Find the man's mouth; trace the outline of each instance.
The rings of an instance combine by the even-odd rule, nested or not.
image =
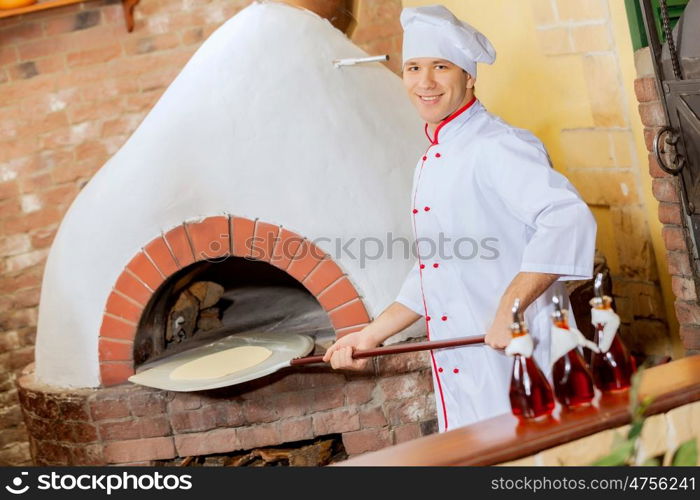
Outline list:
[[[436,101],[439,100],[442,95],[427,96],[423,95],[418,95],[418,96],[422,102],[431,103]]]

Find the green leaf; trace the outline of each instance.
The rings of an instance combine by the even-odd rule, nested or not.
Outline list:
[[[628,440],[633,440],[637,438],[641,433],[643,428],[644,422],[643,418],[642,420],[634,421],[631,426],[627,436]]]
[[[634,420],[639,415],[643,415],[644,408],[639,408],[644,404],[639,402],[639,390],[641,383],[642,376],[646,368],[643,364],[631,377],[631,385],[629,391],[629,412]]]
[[[656,458],[648,458],[640,465],[645,466],[660,466],[661,464],[660,460]]]
[[[642,401],[639,406],[640,413],[643,415],[647,410],[652,403],[654,399],[650,396],[646,396]]]
[[[674,466],[695,466],[697,463],[698,455],[697,444],[695,438],[691,438],[691,439],[681,444],[675,452],[671,464]]]
[[[595,461],[590,465],[597,466],[621,466],[627,464],[634,450],[634,441],[628,441],[623,442],[622,444],[614,448],[610,454]]]

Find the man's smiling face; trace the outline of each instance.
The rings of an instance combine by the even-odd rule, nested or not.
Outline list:
[[[403,68],[403,81],[412,104],[416,107],[421,117],[430,125],[437,125],[451,114],[469,102],[473,96],[474,79],[461,68],[446,60],[433,58],[415,58],[407,61]]]

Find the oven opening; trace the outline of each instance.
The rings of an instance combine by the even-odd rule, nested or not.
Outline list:
[[[326,312],[313,295],[289,274],[268,263],[239,257],[229,257],[221,261],[200,261],[181,270],[170,277],[155,293],[141,316],[134,344],[134,365],[137,371],[165,358],[237,333],[299,333],[311,336],[318,347],[326,348],[335,338],[335,332]]]

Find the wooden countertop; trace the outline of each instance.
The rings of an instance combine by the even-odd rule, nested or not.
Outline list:
[[[412,466],[487,465],[492,465],[532,455],[543,450],[608,429],[625,425],[631,420],[628,411],[629,395],[627,391],[617,394],[597,394],[592,406],[574,411],[563,410],[558,405],[551,418],[545,421],[520,424],[514,416],[507,414],[443,433],[428,436],[360,456],[334,465],[340,466]],[[640,390],[640,399],[650,395],[654,400],[647,413],[651,414],[662,413],[674,408],[700,399],[700,354],[647,369],[643,375]]]

